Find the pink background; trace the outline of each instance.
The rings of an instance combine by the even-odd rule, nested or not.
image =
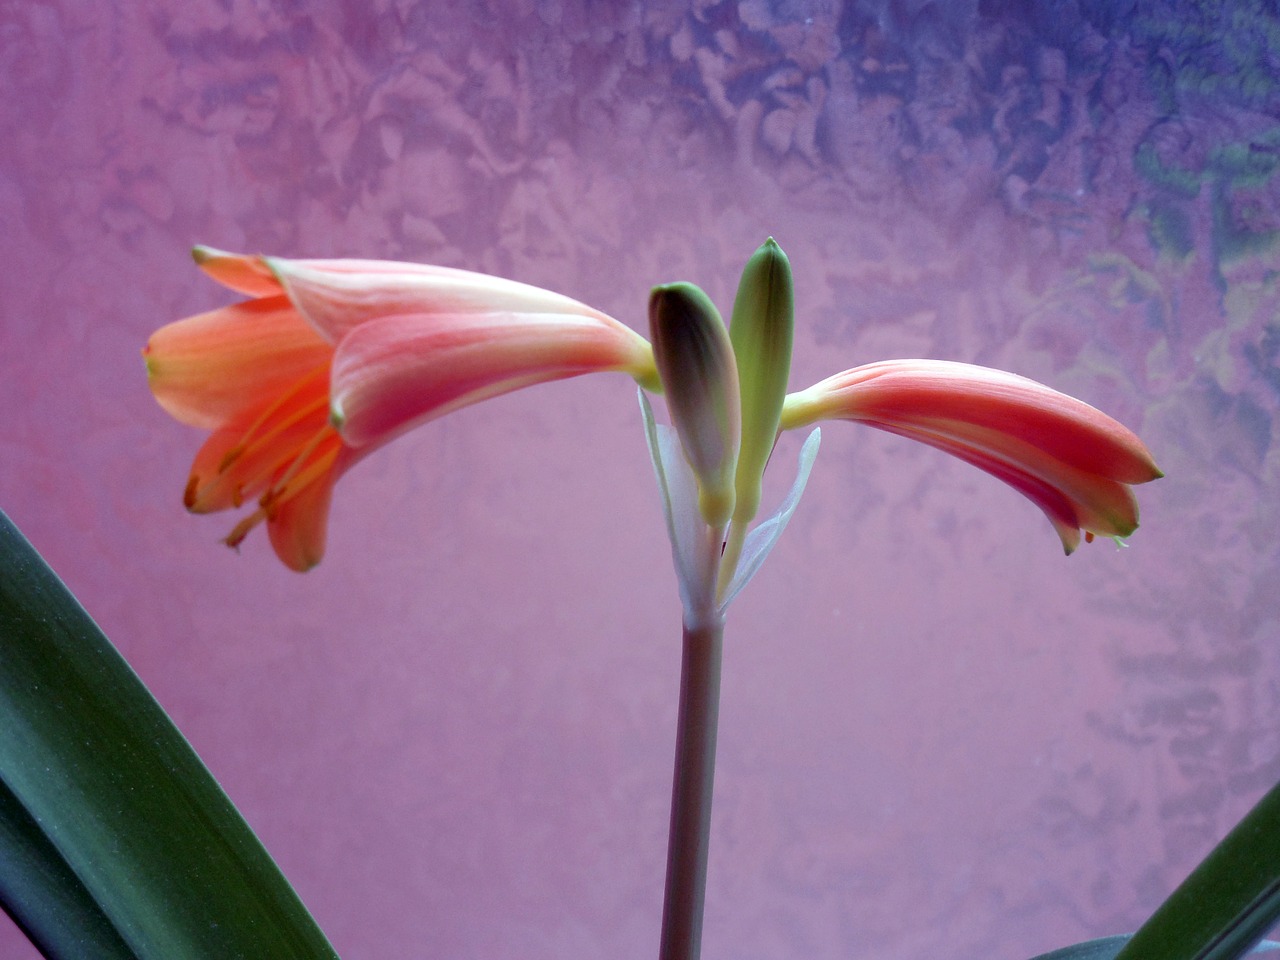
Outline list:
[[[794,525],[729,619],[704,957],[1022,958],[1072,941],[1133,929],[1280,773],[1280,587],[1277,583],[1280,203],[1276,22],[1241,5],[1235,20],[1203,21],[1191,3],[1151,2],[1122,18],[1105,2],[957,3],[815,0],[617,4],[582,0],[56,3],[0,6],[0,503],[78,594],[192,740],[346,959],[646,957],[656,953],[679,656],[678,599],[633,392],[626,378],[605,376],[544,386],[464,411],[400,440],[341,481],[325,564],[304,577],[282,569],[259,534],[236,555],[217,544],[235,518],[186,516],[179,499],[200,434],[170,421],[149,398],[138,350],[156,326],[231,299],[190,265],[192,243],[289,256],[352,255],[422,260],[493,272],[574,294],[641,328],[650,284],[693,279],[727,310],[743,259],[771,233],[793,258],[799,314],[794,387],[874,358],[927,355],[1003,366],[1083,397],[1138,429],[1169,476],[1142,491],[1143,526],[1126,551],[1098,542],[1066,560],[1042,515],[992,479],[901,439],[832,424]],[[770,489],[787,484],[797,443],[789,439]],[[32,955],[5,925],[0,953]]]

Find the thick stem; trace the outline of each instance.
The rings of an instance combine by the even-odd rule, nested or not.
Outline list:
[[[697,960],[700,953],[709,841],[717,731],[722,651],[723,625],[717,617],[712,625],[684,629],[681,680],[674,778],[662,930],[659,960]]]

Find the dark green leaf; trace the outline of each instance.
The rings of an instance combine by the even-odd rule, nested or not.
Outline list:
[[[1130,938],[1127,934],[1096,939],[1079,943],[1040,955],[1031,960],[1112,960]]]
[[[1268,792],[1140,928],[1116,960],[1234,960],[1248,952],[1280,919],[1280,786]]]
[[[330,958],[337,956],[253,833],[149,692],[73,597],[14,526],[0,513],[0,888],[5,907],[46,956],[194,960]]]
[[[1090,940],[1059,949],[1037,956],[1032,960],[1114,960],[1125,945],[1133,936],[1126,934]],[[1273,951],[1280,948],[1280,943],[1264,941],[1254,947],[1252,952],[1259,954]]]
[[[41,946],[45,956],[59,960],[88,957],[104,960],[136,960],[137,955],[122,941],[112,924],[40,827],[4,783],[0,781],[0,902],[33,942]]]

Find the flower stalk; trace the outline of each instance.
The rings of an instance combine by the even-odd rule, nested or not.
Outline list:
[[[718,719],[723,639],[723,620],[696,628],[684,627],[676,748],[663,915],[659,960],[696,960],[700,955],[708,857]]]

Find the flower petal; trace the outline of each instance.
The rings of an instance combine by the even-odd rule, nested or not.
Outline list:
[[[282,292],[282,287],[262,257],[230,253],[205,246],[196,246],[192,251],[193,260],[209,276],[233,290],[254,297],[279,296]]]
[[[269,539],[279,559],[295,572],[306,572],[319,564],[325,552],[329,511],[334,486],[342,469],[328,469],[321,477],[281,504],[267,522]]]
[[[354,328],[377,318],[396,316],[439,314],[455,315],[498,312],[568,314],[607,319],[606,315],[569,297],[518,282],[457,269],[395,262],[350,260],[326,261],[299,261],[269,258],[267,262],[300,312],[327,339],[335,344]]]
[[[1028,498],[1044,512],[1058,534],[1068,555],[1079,546],[1081,529],[1109,536],[1129,536],[1137,527],[1136,502],[1128,485],[1099,478],[1095,481],[1098,485],[1090,500],[1111,502],[1111,513],[1130,515],[1131,523],[1100,522],[1095,518],[1109,511],[1095,508],[1087,511],[1081,509],[1081,503],[1066,495],[1060,487],[985,451],[970,447],[945,437],[930,435],[922,431],[874,423],[868,425],[927,444],[954,456],[998,478]]]
[[[698,506],[698,483],[674,428],[656,423],[651,406],[644,392],[641,388],[638,394],[649,452],[662,498],[664,512],[682,606],[684,624],[697,629],[715,622],[721,615],[716,602],[716,584],[721,542],[703,518]]]
[[[940,417],[985,427],[1021,439],[1069,465],[1126,483],[1146,482],[1162,475],[1142,442],[1126,427],[1089,405],[1028,378],[990,368],[950,361],[926,360],[892,360],[869,364],[841,373],[787,399],[783,428],[801,426],[827,416],[864,420],[921,422]]]
[[[1089,535],[1129,536],[1138,526],[1137,503],[1129,484],[1149,481],[1162,475],[1141,441],[1127,428],[1089,405],[1029,379],[993,369],[946,361],[898,360],[870,364],[843,372],[785,400],[783,427],[801,426],[824,417],[860,422],[934,446],[992,474],[1028,497],[1046,513],[1069,554],[1078,545],[1082,529]]]
[[[1136,501],[1128,484],[1097,473],[1090,473],[1063,462],[1017,437],[963,423],[947,423],[939,421],[922,425],[899,422],[893,432],[921,440],[967,460],[1021,489],[1019,485],[1005,475],[1005,471],[1050,485],[1070,501],[1080,527],[1090,532],[1107,536],[1128,536],[1138,527]]]
[[[331,491],[336,481],[360,456],[342,445],[334,430],[319,434],[273,479],[270,487],[259,499],[258,508],[239,522],[223,542],[237,548],[251,530],[265,521],[271,541],[280,559],[294,571],[303,572],[317,565],[323,556]]]
[[[247,411],[260,406],[326,360],[333,349],[302,320],[284,295],[241,303],[171,323],[156,332],[143,350],[150,386],[161,406],[178,420],[198,427],[215,428]]]
[[[235,547],[257,526],[266,523],[277,555],[294,570],[308,570],[324,553],[328,508],[337,477],[371,450],[413,424],[467,404],[530,384],[600,370],[626,370],[647,389],[659,389],[652,351],[643,337],[594,309],[564,296],[514,282],[455,269],[365,260],[290,261],[232,254],[199,246],[192,255],[212,278],[255,299],[171,324],[156,332],[143,351],[151,387],[161,405],[178,419],[213,431],[195,458],[183,501],[194,513],[256,504],[225,538]],[[342,424],[360,448],[348,445],[337,430]]]
[[[531,385],[598,371],[621,370],[640,377],[653,369],[652,353],[645,339],[611,318],[547,314],[477,313],[457,315],[417,315],[385,317],[362,324],[341,341],[334,359],[331,389],[331,415],[346,442],[355,447],[382,442],[413,426],[476,402]]]
[[[299,457],[323,441],[325,432],[338,439],[328,419],[329,366],[325,362],[262,407],[249,409],[213,432],[196,455],[183,501],[191,512],[203,513],[240,506],[245,501],[258,497]]]

